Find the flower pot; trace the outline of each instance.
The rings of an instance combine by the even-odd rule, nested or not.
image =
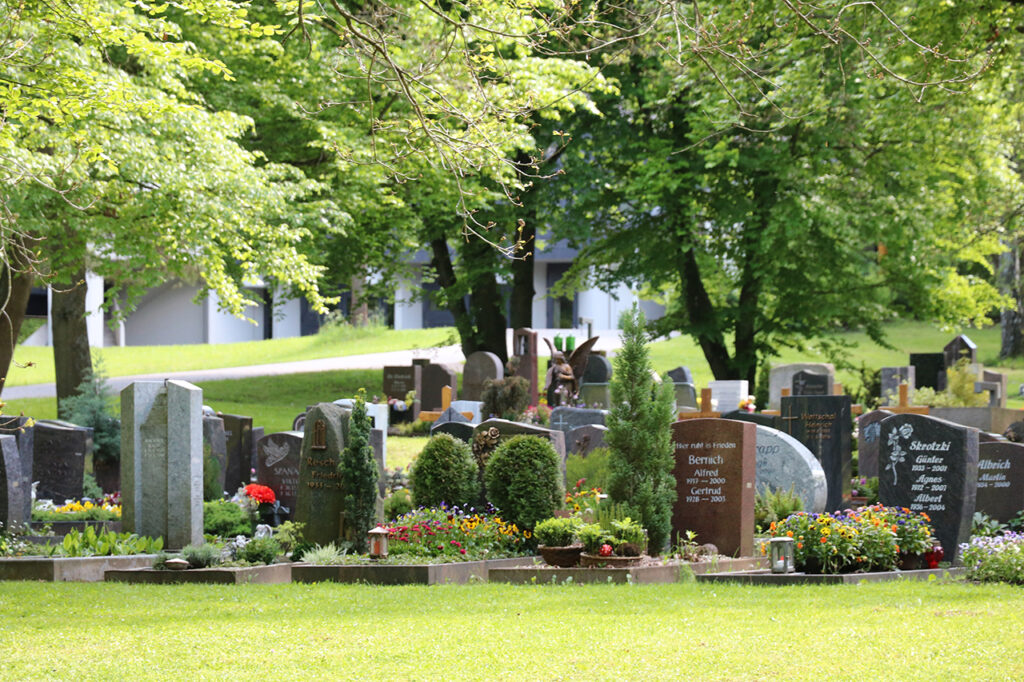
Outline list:
[[[548,565],[560,567],[574,567],[579,565],[582,551],[582,545],[576,545],[566,546],[539,546],[538,550],[544,560]]]
[[[925,555],[920,553],[906,553],[900,552],[899,570],[922,570],[929,568]]]
[[[600,568],[619,568],[639,565],[644,558],[641,556],[633,556],[629,557],[619,556],[602,556],[583,553],[580,556],[580,563],[583,567]]]

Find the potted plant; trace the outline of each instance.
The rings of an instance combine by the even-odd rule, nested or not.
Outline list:
[[[618,567],[635,565],[641,563],[647,544],[646,530],[637,522],[627,517],[620,520],[611,520],[609,531],[596,524],[586,525],[580,528],[578,536],[583,546],[581,557],[581,565],[592,567]]]
[[[534,529],[534,536],[539,544],[538,550],[546,563],[553,566],[564,567],[572,567],[578,565],[583,546],[577,539],[577,533],[582,524],[579,518],[549,518],[538,523]]]

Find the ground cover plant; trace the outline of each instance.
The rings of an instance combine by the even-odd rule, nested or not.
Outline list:
[[[961,545],[960,559],[968,572],[968,578],[979,581],[1000,582],[1015,584],[1024,584],[1024,534],[1005,530],[1002,534],[990,536],[974,536],[969,543]]]
[[[1024,627],[1024,592],[1015,586],[902,582],[845,586],[800,586],[766,589],[725,585],[477,585],[378,587],[324,583],[312,585],[163,585],[0,583],[0,676],[9,679],[61,678],[88,680],[252,676],[255,652],[283,679],[351,679],[357,673],[361,679],[621,679],[624,670],[643,679],[730,679],[841,680],[889,678],[904,680],[967,679],[1012,679],[1024,677],[1024,659],[1019,654],[1020,634]],[[856,654],[833,656],[836,646],[856,647]]]

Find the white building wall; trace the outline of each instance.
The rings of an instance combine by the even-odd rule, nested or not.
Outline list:
[[[534,299],[533,297],[531,319],[532,317],[531,327],[535,329],[547,327],[547,263],[541,262],[535,262],[533,273]]]
[[[85,318],[88,340],[91,347],[99,348],[104,346],[104,315],[102,307],[104,299],[104,283],[103,278],[91,272],[87,272],[85,278],[86,293],[85,298],[86,320]]]
[[[273,338],[287,338],[299,336],[301,331],[301,303],[299,299],[288,299],[275,309],[275,314],[273,322],[272,334]],[[275,296],[276,301],[280,296],[279,291]]]
[[[420,276],[416,275],[409,280],[400,284],[395,294],[394,315],[394,329],[420,329],[423,325],[423,304],[422,299],[414,300],[414,293],[418,290],[421,281]]]
[[[141,300],[136,308],[125,320],[125,339],[127,345],[162,345],[206,343],[206,329],[204,307],[191,301],[199,289],[195,286],[185,285],[179,282],[174,282],[162,285],[154,289]]]
[[[263,340],[262,322],[263,318],[263,304],[249,306],[244,309],[245,318],[240,318],[219,309],[219,298],[215,292],[211,292],[206,300],[207,328],[206,343],[216,344]],[[249,297],[254,299],[253,292],[248,291]]]

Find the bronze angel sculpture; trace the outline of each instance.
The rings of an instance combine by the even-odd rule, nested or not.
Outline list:
[[[551,364],[547,372],[545,382],[545,390],[549,407],[576,405],[580,386],[591,350],[599,338],[595,336],[590,338],[570,353],[567,360],[562,351],[556,349],[549,338],[544,339],[552,354]]]

